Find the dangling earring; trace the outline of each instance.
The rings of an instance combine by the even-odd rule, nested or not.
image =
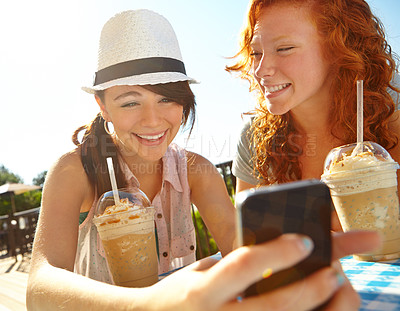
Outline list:
[[[112,125],[112,122],[109,122],[104,120],[104,128],[107,134],[109,134],[111,136],[115,131],[113,126],[113,131],[112,133],[110,132],[108,127],[108,123],[111,123]]]

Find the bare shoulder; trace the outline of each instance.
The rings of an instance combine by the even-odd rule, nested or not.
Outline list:
[[[74,166],[78,166],[78,165],[80,162],[81,164],[79,147],[71,151],[64,154],[53,164],[53,168],[59,168],[67,166],[72,168]]]
[[[93,201],[93,196],[90,184],[80,159],[80,149],[78,148],[61,156],[53,165],[47,174],[43,190],[41,209],[37,230],[35,237],[34,260],[33,268],[38,267],[40,263],[46,261],[51,262],[52,265],[73,271],[75,257],[77,246],[79,219],[79,213],[88,210],[90,205]]]
[[[191,152],[187,152],[188,181],[191,188],[196,187],[204,187],[208,184],[209,186],[215,182],[219,182],[222,178],[214,164],[209,161],[208,159],[198,154]]]
[[[92,193],[90,183],[81,161],[80,153],[80,149],[78,148],[61,156],[51,167],[47,175],[44,187],[44,194],[55,193],[59,193],[64,192],[63,196],[73,195],[79,198],[83,201]]]
[[[68,177],[68,179],[71,177],[80,179],[85,175],[84,170],[78,148],[74,149],[74,150],[63,155],[53,164],[48,173],[48,179],[57,179],[57,180]]]
[[[187,151],[187,155],[188,173],[189,176],[198,175],[207,175],[211,173],[217,172],[217,170],[215,166],[206,158],[198,154],[193,152]]]

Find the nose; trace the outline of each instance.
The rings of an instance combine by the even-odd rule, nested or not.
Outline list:
[[[154,105],[145,105],[145,106],[142,111],[141,122],[142,126],[149,127],[156,127],[160,124],[161,120],[161,115],[160,113]]]
[[[264,53],[261,58],[260,60],[254,62],[254,73],[256,78],[261,79],[274,75],[276,71],[275,61],[273,56],[268,56],[268,55]]]

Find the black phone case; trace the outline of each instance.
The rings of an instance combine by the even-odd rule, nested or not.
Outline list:
[[[311,255],[293,267],[274,273],[269,277],[254,284],[245,291],[244,297],[255,295],[272,290],[299,280],[324,267],[331,265],[331,239],[330,228],[332,201],[328,187],[319,180],[304,180],[277,185],[248,190],[238,194],[236,204],[238,216],[238,237],[240,242],[242,238],[242,245],[251,245],[261,243],[276,238],[284,233],[300,233],[308,236],[314,241],[314,248]]]

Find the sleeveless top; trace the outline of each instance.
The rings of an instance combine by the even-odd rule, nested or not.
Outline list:
[[[171,144],[162,159],[163,166],[162,185],[160,192],[154,197],[152,204],[155,209],[155,224],[157,229],[159,256],[159,274],[187,265],[195,261],[196,239],[191,213],[190,189],[188,184],[186,151],[175,144]],[[96,227],[93,222],[93,218],[97,200],[95,200],[85,220],[79,227],[79,231],[77,249],[74,268],[74,272],[96,280],[112,284],[112,278],[108,268],[103,249]],[[139,183],[124,160],[119,157],[119,162],[128,182],[128,189],[132,187],[140,187]]]

